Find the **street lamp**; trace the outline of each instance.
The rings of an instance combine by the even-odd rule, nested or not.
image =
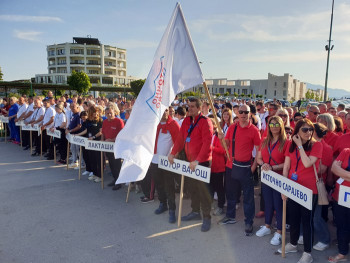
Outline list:
[[[333,49],[334,45],[331,45],[331,41],[332,28],[333,18],[334,4],[334,0],[332,0],[332,11],[331,16],[330,31],[329,36],[328,45],[325,46],[326,52],[327,50],[327,62],[326,73],[325,82],[324,97],[324,101],[326,101],[328,96],[327,91],[328,74],[329,64],[330,51]]]

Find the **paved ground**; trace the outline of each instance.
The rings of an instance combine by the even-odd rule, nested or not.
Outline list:
[[[140,194],[131,193],[129,203],[125,203],[126,187],[116,192],[107,187],[103,191],[98,183],[90,182],[85,176],[79,182],[77,170],[66,171],[63,166],[54,165],[52,161],[41,161],[39,157],[32,157],[15,145],[0,143],[0,262],[35,263],[67,262],[71,263],[134,262],[232,262],[297,262],[302,252],[288,256],[284,259],[274,253],[277,248],[268,244],[271,236],[260,238],[255,236],[247,237],[243,233],[242,207],[238,212],[239,223],[228,226],[219,226],[215,223],[219,218],[213,217],[212,229],[207,233],[201,233],[199,225],[178,230],[176,226],[167,223],[167,214],[155,216],[153,212],[159,203],[140,204],[139,199]],[[326,257],[337,253],[334,245],[325,252],[312,252],[316,262],[326,262]],[[263,219],[255,220],[255,230],[262,224]],[[184,213],[189,212],[189,201],[185,200]],[[201,222],[183,223],[183,226],[190,226]],[[332,226],[332,238],[335,238]],[[108,176],[107,183],[112,178]]]

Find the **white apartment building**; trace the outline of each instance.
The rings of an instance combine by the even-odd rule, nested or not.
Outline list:
[[[209,92],[214,95],[219,93],[219,94],[223,95],[228,92],[232,96],[235,92],[239,95],[243,94],[248,95],[248,94],[253,95],[262,95],[264,99],[273,99],[275,98],[281,100],[297,100],[305,98],[305,94],[307,90],[307,84],[296,79],[291,75],[289,73],[285,73],[283,76],[279,76],[268,73],[268,79],[252,80],[248,79],[240,80],[229,80],[225,78],[219,79],[206,79],[206,83],[209,89]],[[193,91],[201,90],[199,91],[204,92],[202,84],[198,86],[193,88]]]
[[[101,44],[99,40],[95,38],[89,38],[73,37],[73,43],[68,43],[56,44],[47,46],[47,52],[48,74],[39,74],[35,75],[35,79],[36,83],[66,84],[68,76],[74,71],[78,72],[83,71],[89,76],[91,84],[95,86],[103,85],[101,86],[118,86],[129,85],[130,79],[135,80],[131,77],[127,77],[127,50],[107,45]]]

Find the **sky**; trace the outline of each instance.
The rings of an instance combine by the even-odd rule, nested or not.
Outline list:
[[[301,81],[324,86],[327,56],[325,49],[329,35],[332,1],[328,0],[307,1],[303,0],[284,1],[278,0],[249,0],[245,1],[231,0],[184,0],[181,4],[203,73],[205,78],[249,79],[267,79],[268,72],[279,76],[288,72]],[[101,43],[127,49],[127,75],[146,78],[153,62],[154,54],[174,9],[176,1],[166,0],[102,0],[98,1],[82,0],[62,0],[58,1],[36,0],[0,0],[0,64],[5,80],[27,79],[48,72],[46,46],[59,43],[72,42],[72,37],[84,37],[88,35],[99,39]],[[331,50],[328,87],[350,90],[350,0],[335,0],[332,40],[335,49]]]

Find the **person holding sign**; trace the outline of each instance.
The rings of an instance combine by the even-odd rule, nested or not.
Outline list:
[[[88,111],[88,119],[85,126],[83,131],[74,135],[81,136],[85,135],[89,140],[100,140],[102,133],[102,120],[100,116],[100,111],[97,106],[91,106]],[[85,159],[86,167],[86,171],[90,171],[89,177],[88,179],[93,181],[97,183],[101,182],[101,155],[100,151],[86,150],[86,161]]]
[[[79,105],[76,103],[72,103],[71,105],[70,103],[71,114],[72,112],[66,133],[74,134],[78,133],[81,128],[81,121],[79,113]],[[69,168],[74,168],[78,166],[78,156],[80,148],[79,145],[73,144],[71,144],[70,148],[72,155],[72,161],[70,165],[69,164]]]
[[[52,108],[49,100],[48,99],[44,99],[45,112],[43,120],[43,123],[41,127],[41,130],[44,142],[45,147],[49,152],[44,156],[47,157],[47,160],[53,160],[54,158],[53,148],[53,144],[50,143],[51,139],[51,136],[47,135],[46,128],[50,129],[50,128],[54,127],[54,118],[56,113],[53,108]]]
[[[280,116],[273,116],[268,120],[267,129],[267,137],[263,140],[257,155],[257,161],[259,165],[261,165],[262,170],[267,171],[272,170],[282,175],[283,165],[284,165],[285,153],[289,145],[284,127],[284,122]],[[265,184],[261,184],[262,192],[265,205],[265,226],[263,226],[255,233],[259,237],[271,234],[271,224],[274,212],[274,210],[276,211],[277,231],[269,243],[273,245],[280,245],[281,243],[283,204],[280,193]]]
[[[102,133],[101,140],[104,141],[110,142],[114,142],[118,134],[124,127],[124,122],[120,119],[115,117],[116,114],[114,107],[109,107],[105,109],[105,114],[107,118],[107,119],[103,121],[102,128]],[[117,190],[121,188],[121,184],[115,185],[115,183],[119,177],[119,173],[121,168],[121,158],[115,159],[114,154],[115,153],[107,152],[105,154],[108,160],[111,171],[114,179],[108,186],[113,186],[112,190]],[[118,112],[117,113],[119,113],[119,111],[117,108]]]
[[[254,186],[252,170],[252,152],[255,146],[257,152],[261,141],[258,128],[249,121],[250,110],[249,106],[244,104],[239,107],[238,114],[238,122],[230,126],[225,137],[226,145],[229,145],[230,160],[229,158],[226,163],[225,185],[227,204],[227,209],[226,216],[219,221],[218,224],[223,225],[236,223],[236,204],[242,188],[243,191],[244,199],[243,203],[244,207],[245,221],[245,232],[248,236],[252,234],[253,230],[253,220],[255,212],[254,191]],[[221,141],[224,137],[224,133],[219,133],[219,138]]]
[[[44,107],[42,107],[42,102],[40,97],[36,97],[34,101],[35,108],[36,108],[32,116],[34,116],[33,117],[30,123],[32,126],[33,127],[35,123],[36,124],[40,125],[42,122],[44,117],[45,111]],[[39,132],[36,131],[32,134],[34,134],[34,140],[36,148],[34,154],[33,152],[32,156],[40,155],[41,149],[41,143],[40,136]]]
[[[19,120],[23,120],[24,122],[24,124],[28,124],[31,120],[32,115],[34,111],[34,101],[32,96],[31,95],[28,99],[28,104],[29,104],[25,112],[20,118]],[[24,148],[23,150],[28,150],[30,147],[30,131],[23,131],[22,140],[22,144]]]
[[[61,138],[53,138],[54,142],[57,146],[60,156],[60,160],[57,162],[61,164],[66,164],[67,150],[67,142],[65,136],[64,137],[66,124],[67,121],[66,116],[64,110],[64,105],[61,101],[55,105],[56,116],[55,114],[54,121],[54,127],[51,128],[52,133],[55,129],[60,131],[61,133]]]
[[[11,97],[10,100],[10,104],[11,106],[8,112],[9,122],[8,124],[10,129],[10,140],[14,142],[12,143],[19,144],[20,144],[20,140],[19,127],[15,125],[15,119],[17,115],[18,109],[19,107],[17,103],[17,98],[15,97]]]
[[[313,221],[314,213],[318,198],[317,193],[318,193],[316,183],[315,173],[313,165],[315,165],[317,172],[319,165],[319,161],[322,157],[323,146],[321,142],[317,142],[313,137],[314,129],[313,123],[308,119],[301,119],[296,125],[292,137],[292,142],[286,154],[283,170],[283,176],[287,177],[299,184],[313,191],[312,206],[312,210],[309,210],[300,204],[290,199],[288,202],[289,210],[292,215],[289,219],[290,223],[290,242],[285,247],[285,253],[297,252],[297,244],[300,232],[300,222],[303,226],[303,231],[304,253],[298,263],[310,263],[314,260],[311,255],[311,251],[313,243]],[[282,199],[286,200],[286,196],[282,195]],[[277,251],[282,253],[282,248]]]
[[[211,121],[201,113],[201,101],[197,98],[190,98],[188,106],[188,117],[185,118],[182,124],[179,135],[178,135],[171,153],[168,157],[170,164],[173,164],[176,153],[177,155],[181,150],[185,149],[186,159],[190,162],[189,167],[193,172],[198,164],[209,168],[209,161],[211,158],[211,142],[213,133],[213,129]],[[210,213],[212,200],[209,188],[209,184],[190,178],[186,178],[188,183],[190,194],[191,192],[191,203],[192,211],[187,215],[182,217],[181,220],[185,221],[196,220],[201,220],[200,209],[202,210],[203,218],[203,223],[201,229],[202,232],[206,232],[210,230],[211,224],[211,217]]]
[[[350,208],[339,204],[340,198],[348,200],[350,198],[349,193],[345,192],[345,196],[340,197],[339,195],[340,185],[350,187],[350,148],[344,148],[341,152],[337,158],[333,163],[331,170],[335,175],[340,176],[336,183],[336,187],[334,192],[332,196],[336,202],[335,203],[334,210],[336,221],[337,231],[338,251],[338,255],[328,258],[328,262],[338,262],[345,261],[348,259],[346,257],[349,252],[350,232]]]

